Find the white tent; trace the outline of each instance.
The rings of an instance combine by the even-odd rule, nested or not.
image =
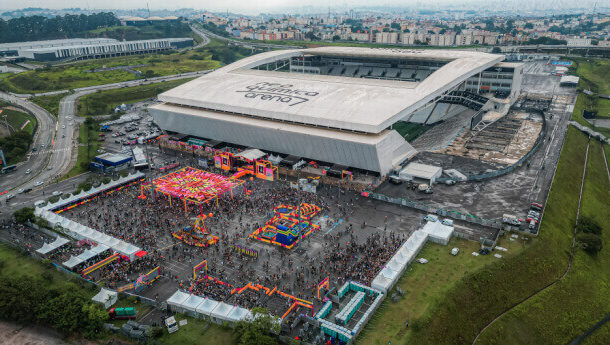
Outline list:
[[[49,244],[45,243],[44,244],[40,249],[36,250],[37,253],[44,255],[48,254],[53,251],[63,246],[68,243],[69,243],[69,240],[65,238],[61,237],[57,237],[53,242]]]
[[[385,293],[391,288],[393,284],[392,280],[384,277],[384,276],[380,274],[371,282],[371,287],[382,291]]]
[[[212,299],[206,298],[204,298],[204,300],[195,310],[198,314],[207,316],[209,317],[214,309],[219,303],[219,302]]]
[[[74,267],[83,262],[83,260],[75,256],[72,256],[70,259],[65,262],[64,262],[61,264],[70,269],[74,268]]]
[[[171,306],[171,310],[177,312],[182,313],[186,312],[183,306],[184,301],[189,298],[190,294],[184,292],[179,290],[177,290],[173,295],[168,298],[166,302],[167,302],[168,306]]]
[[[227,304],[223,302],[220,302],[214,309],[211,313],[211,318],[214,323],[221,324],[226,321],[229,321],[228,316],[234,307],[235,308],[234,306]]]
[[[193,294],[191,294],[182,304],[182,306],[185,310],[188,315],[195,317],[201,316],[196,313],[196,309],[204,300],[203,298]]]
[[[421,230],[421,231],[426,233],[431,241],[437,243],[447,245],[452,235],[454,230],[454,226],[445,225],[438,221],[436,222],[427,222]]]
[[[232,309],[230,313],[228,315],[228,321],[231,322],[236,322],[247,319],[252,317],[252,313],[247,309],[236,306],[236,307]]]
[[[103,288],[101,288],[100,292],[91,299],[94,301],[103,304],[105,309],[107,309],[113,305],[117,301],[118,297],[118,293],[114,291]]]

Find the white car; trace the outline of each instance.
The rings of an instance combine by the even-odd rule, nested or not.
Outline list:
[[[22,194],[24,191],[24,189],[20,189],[16,192],[19,194]]]
[[[32,173],[31,172],[31,169],[27,169],[25,173],[28,174]]]
[[[35,184],[35,186],[39,186],[43,184],[43,182],[41,181],[37,181]]]
[[[59,196],[63,194],[63,192],[59,191],[55,191],[51,194],[54,196]]]
[[[65,129],[67,127],[64,125],[62,125],[62,129]]]

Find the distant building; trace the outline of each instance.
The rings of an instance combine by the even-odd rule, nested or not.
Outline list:
[[[567,45],[570,46],[590,46],[591,44],[592,39],[576,37],[575,38],[571,38],[567,39]]]
[[[176,49],[193,46],[194,42],[192,38],[168,38],[162,39],[127,41],[120,42],[116,40],[105,39],[83,40],[76,40],[72,42],[62,42],[55,44],[51,41],[43,41],[49,43],[38,45],[32,43],[36,42],[22,42],[17,51],[18,56],[40,61],[48,61],[59,60],[73,57],[80,58],[103,58],[116,56],[137,54],[144,53],[152,53],[165,50]]]

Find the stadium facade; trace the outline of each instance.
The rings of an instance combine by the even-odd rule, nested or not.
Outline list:
[[[157,124],[165,130],[248,147],[376,172],[384,176],[416,154],[416,150],[390,127],[397,122],[402,121],[430,124],[445,120],[470,108],[480,111],[486,107],[491,99],[500,97],[511,104],[520,91],[521,77],[521,65],[502,62],[504,56],[471,51],[443,50],[412,50],[342,47],[322,47],[309,49],[272,51],[245,58],[159,95],[160,103],[149,108]]]

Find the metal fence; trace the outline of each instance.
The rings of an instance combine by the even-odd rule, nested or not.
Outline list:
[[[381,194],[372,192],[368,192],[368,196],[375,199],[404,206],[418,210],[426,213],[437,214],[437,215],[480,225],[497,229],[501,229],[502,225],[500,221],[486,219],[472,215],[431,205],[413,201],[403,198],[394,198]],[[465,233],[464,236],[468,236]]]

